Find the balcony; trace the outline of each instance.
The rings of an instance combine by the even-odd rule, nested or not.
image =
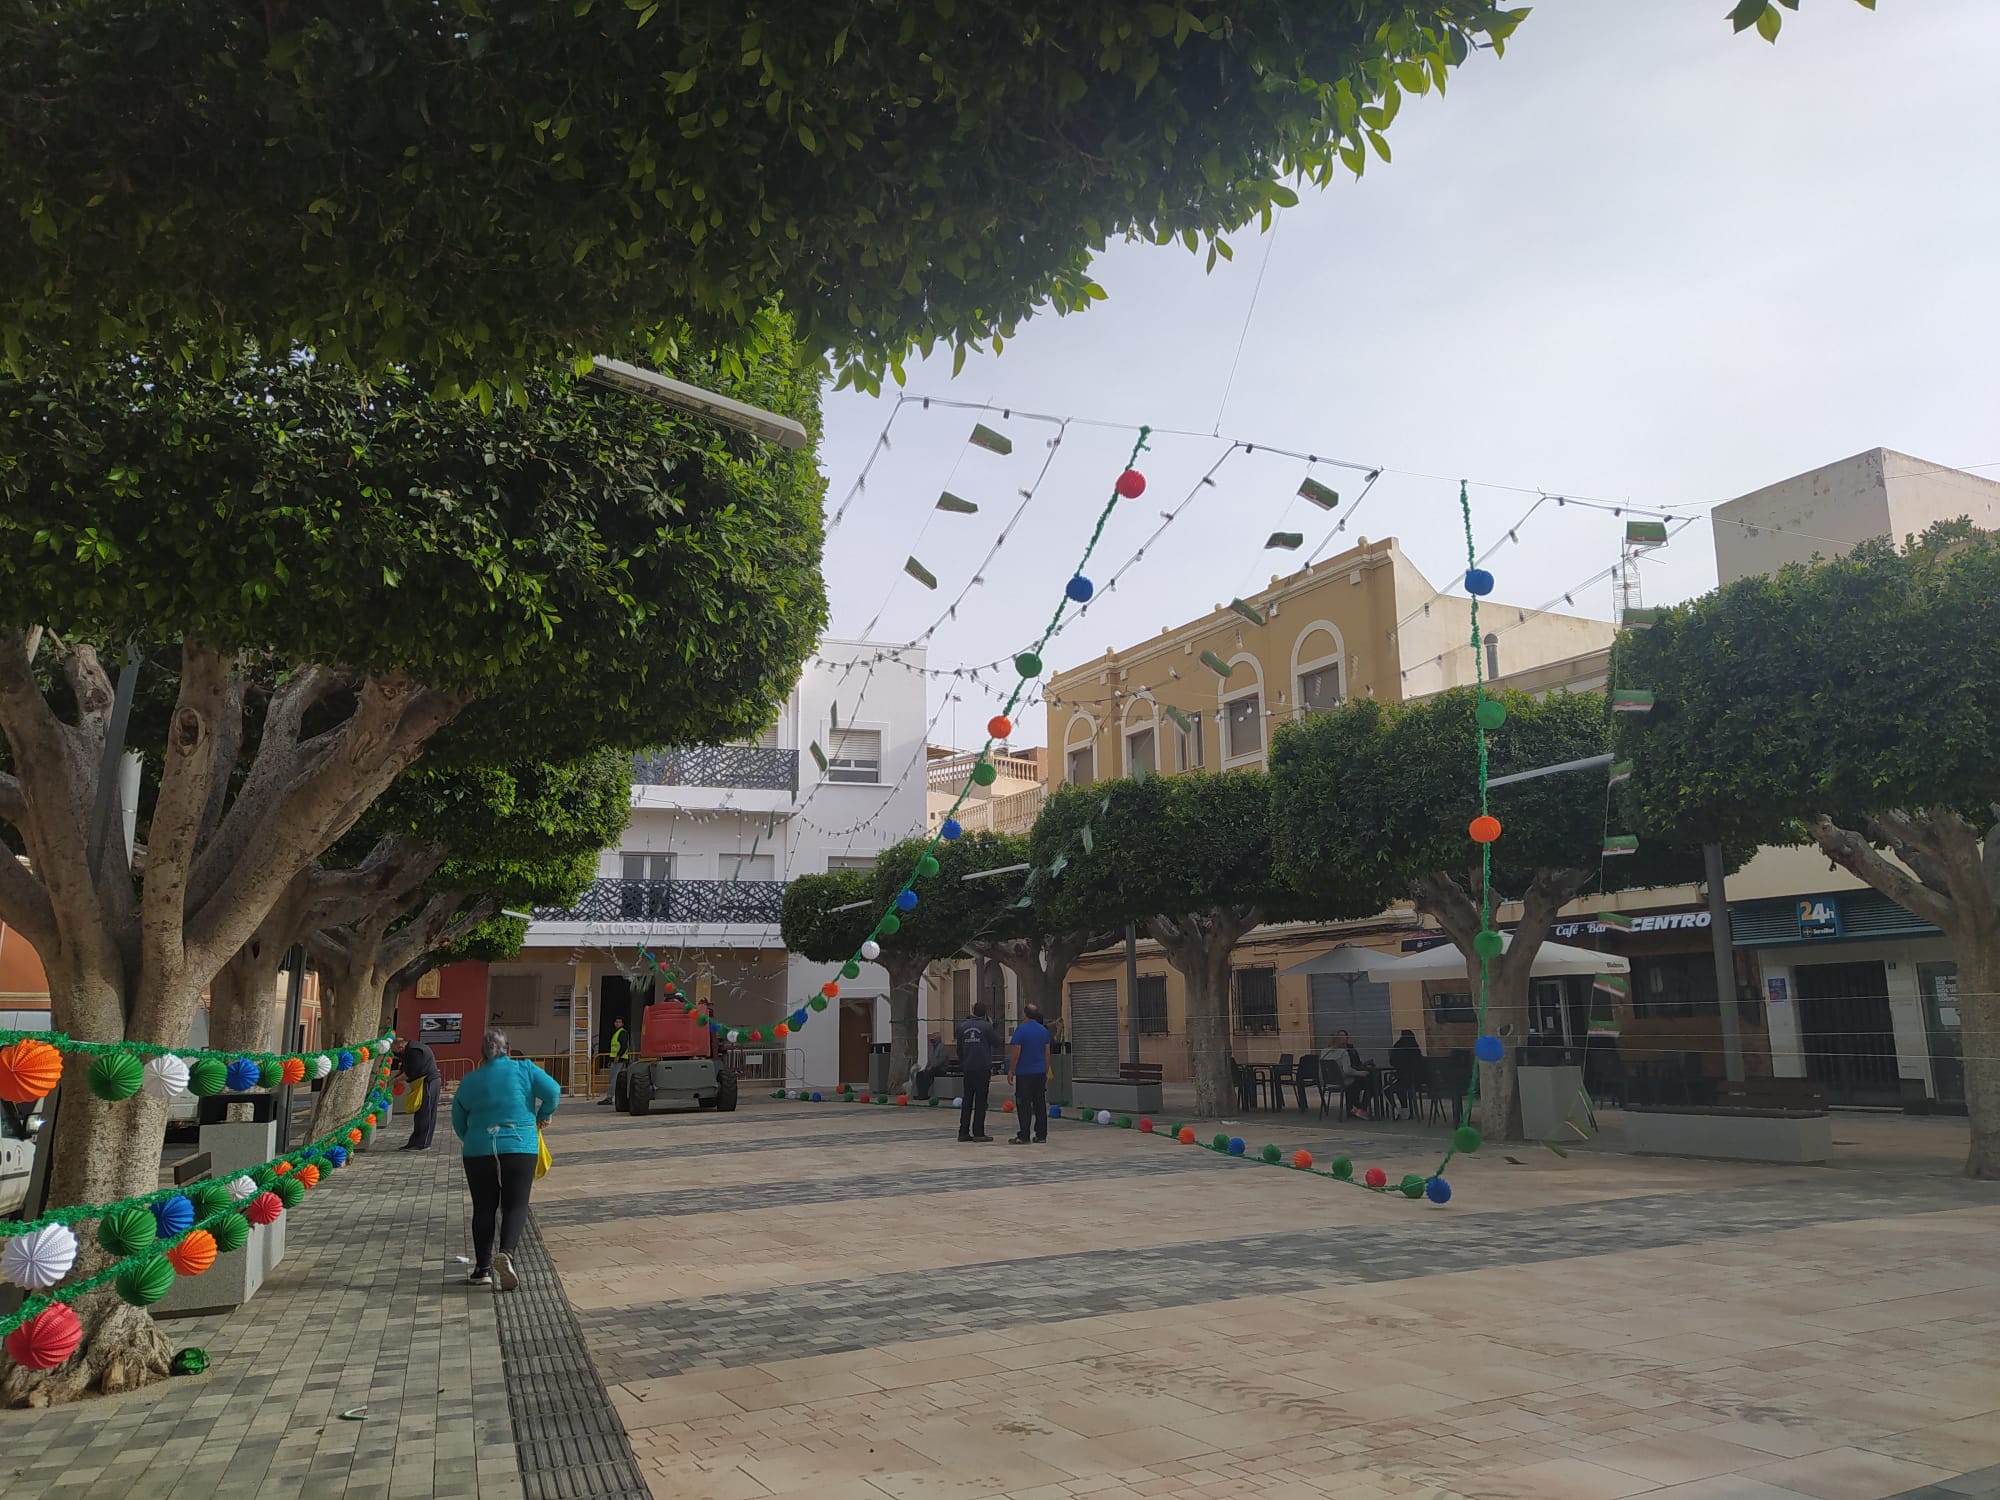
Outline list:
[[[633,881],[600,878],[587,888],[572,907],[535,907],[531,913],[536,922],[579,924],[598,923],[713,925],[748,924],[776,926],[780,921],[785,882],[777,880],[712,881],[708,880]]]
[[[714,745],[648,753],[634,758],[633,781],[640,786],[722,788],[791,792],[797,784],[799,763],[797,750],[736,745]]]

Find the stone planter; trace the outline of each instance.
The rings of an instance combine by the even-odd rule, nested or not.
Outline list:
[[[1779,1111],[1707,1109],[1665,1106],[1631,1110],[1604,1118],[1599,1138],[1610,1147],[1635,1153],[1711,1158],[1786,1164],[1824,1164],[1831,1150],[1831,1119],[1826,1113]]]
[[[283,1215],[270,1226],[253,1226],[243,1249],[219,1255],[214,1265],[199,1277],[178,1278],[169,1293],[151,1309],[156,1317],[190,1316],[230,1310],[249,1300],[284,1256],[288,1215]],[[232,1121],[201,1126],[199,1148],[210,1156],[210,1178],[225,1181],[249,1168],[258,1166],[278,1155],[278,1122]]]
[[[1530,1140],[1550,1140],[1571,1139],[1565,1124],[1572,1116],[1583,1112],[1584,1094],[1582,1068],[1573,1065],[1543,1066],[1522,1065],[1517,1072],[1524,1133]]]
[[[1157,1113],[1163,1110],[1163,1086],[1156,1082],[1075,1079],[1070,1086],[1071,1103],[1079,1109],[1110,1110],[1116,1113]]]

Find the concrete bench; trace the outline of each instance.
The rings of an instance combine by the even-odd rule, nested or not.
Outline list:
[[[1071,1082],[1071,1101],[1076,1108],[1131,1113],[1157,1113],[1163,1109],[1163,1084],[1159,1079],[1117,1078],[1073,1078]]]
[[[1823,1164],[1831,1153],[1831,1118],[1825,1111],[1734,1107],[1652,1106],[1627,1108],[1620,1116],[1603,1116],[1600,1137],[1609,1145],[1635,1153],[1727,1159],[1787,1164]]]

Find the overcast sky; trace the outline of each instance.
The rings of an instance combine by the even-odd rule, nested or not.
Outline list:
[[[1989,60],[2000,53],[2000,0],[1807,0],[1774,46],[1729,32],[1723,0],[1540,0],[1502,58],[1469,62],[1445,97],[1409,100],[1389,135],[1394,161],[1305,196],[1270,236],[1247,231],[1212,275],[1184,249],[1117,245],[1095,269],[1110,298],[1082,317],[1033,319],[999,356],[912,365],[904,394],[1012,406],[1010,458],[967,446],[975,414],[907,404],[825,553],[835,635],[908,641],[938,621],[1032,486],[1016,530],[929,645],[933,668],[988,662],[1032,640],[1048,618],[1135,433],[1072,423],[1050,460],[1054,427],[1017,411],[1187,431],[1154,438],[1145,498],[1119,507],[1089,571],[1101,584],[1238,438],[1386,470],[1333,547],[1393,535],[1439,587],[1453,587],[1464,566],[1455,481],[1469,478],[1481,549],[1501,539],[1544,490],[1684,514],[1878,444],[2000,477],[2000,97]],[[1158,632],[1304,563],[1333,520],[1296,497],[1305,461],[1239,450],[1113,590],[1050,647],[1051,671]],[[1574,590],[1577,613],[1611,616],[1613,567],[1623,522],[1610,514],[1545,503],[1490,562],[1503,602],[1541,607]],[[887,395],[827,397],[828,515],[841,507],[897,403]],[[1711,531],[1698,519],[1644,573],[1647,603],[1671,602],[1714,586]],[[995,703],[969,686],[960,705],[948,701],[934,683],[935,741],[976,744]],[[1320,465],[1312,473],[1351,501],[1363,476]],[[980,505],[974,517],[935,512],[943,488]],[[900,571],[913,552],[940,580],[934,593]],[[1263,550],[1278,529],[1307,533],[1299,553]],[[1040,710],[1022,715],[1015,743],[1041,742]]]

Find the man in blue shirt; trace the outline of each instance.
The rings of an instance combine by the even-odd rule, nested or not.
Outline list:
[[[955,1034],[963,1086],[958,1140],[962,1142],[990,1142],[992,1138],[986,1134],[985,1120],[988,1103],[992,1065],[999,1038],[993,1024],[987,1019],[985,1002],[974,1002],[971,1017],[957,1024]]]
[[[1047,1079],[1051,1036],[1036,1005],[1024,1007],[1024,1019],[1012,1034],[1009,1056],[1009,1072],[1015,1082],[1019,1132],[1013,1139],[1014,1144],[1046,1143],[1048,1127],[1048,1104]]]

